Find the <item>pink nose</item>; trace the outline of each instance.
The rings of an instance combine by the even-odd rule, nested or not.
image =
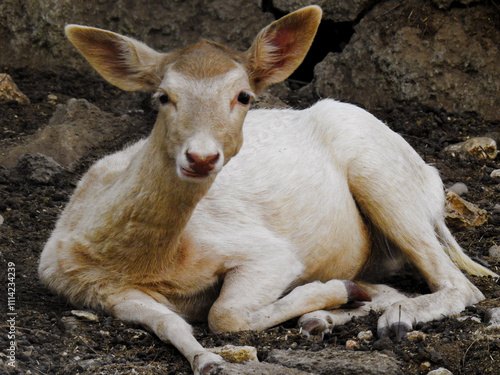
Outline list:
[[[213,170],[219,158],[219,153],[215,154],[216,155],[201,156],[197,154],[186,152],[186,156],[189,163],[189,167],[195,172],[201,174],[205,174]]]

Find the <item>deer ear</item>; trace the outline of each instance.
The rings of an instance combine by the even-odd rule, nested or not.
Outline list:
[[[282,81],[291,75],[304,59],[311,45],[322,17],[322,10],[317,6],[309,6],[298,10],[274,22],[265,28],[259,33],[254,42],[246,54],[247,58],[250,62],[251,70],[251,82],[253,83],[255,92],[259,92],[268,85]]]
[[[69,25],[64,29],[67,37],[79,51],[99,73],[110,83],[124,90],[131,91],[138,90],[151,91],[155,90],[160,82],[160,78],[157,74],[158,65],[164,55],[155,51],[144,44],[133,39],[105,30],[90,27],[75,25]]]

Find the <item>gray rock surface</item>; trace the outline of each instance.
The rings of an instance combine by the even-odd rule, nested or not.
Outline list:
[[[58,106],[48,125],[33,135],[27,137],[19,144],[4,143],[0,145],[0,153],[3,157],[0,161],[0,165],[8,167],[15,166],[22,155],[40,153],[51,158],[64,167],[68,167],[73,162],[80,159],[90,148],[104,144],[114,138],[120,130],[124,131],[131,125],[126,116],[117,117],[102,111],[84,99],[71,99],[66,103]]]
[[[299,369],[321,375],[335,374],[352,375],[377,375],[381,374],[390,375],[396,375],[403,374],[402,368],[394,357],[379,352],[347,351],[342,351],[334,349],[325,349],[317,352],[313,352],[298,350],[273,350],[270,354],[266,361],[273,363],[277,363],[287,367],[299,368]]]
[[[485,317],[485,322],[489,324],[487,325],[490,327],[496,328],[500,328],[500,307],[495,307],[487,310]]]
[[[151,2],[147,4],[130,0],[99,1],[93,0],[77,0],[67,1],[51,0],[41,1],[3,0],[0,5],[0,65],[11,66],[34,66],[47,68],[61,66],[70,66],[89,71],[88,65],[76,52],[74,48],[65,38],[63,29],[66,24],[74,23],[107,29],[134,37],[161,51],[165,52],[184,47],[204,37],[239,49],[246,50],[259,30],[274,19],[270,13],[264,14],[255,1],[234,0],[230,2],[223,0],[204,1],[200,0]]]
[[[322,7],[324,14],[324,18],[336,22],[351,22],[357,20],[361,14],[369,9],[380,0],[354,0],[342,1],[320,0],[274,0],[273,5],[278,9],[285,12],[290,12],[301,7],[314,4]]]
[[[60,175],[62,171],[61,167],[52,157],[44,155],[40,153],[33,154],[24,154],[19,160],[19,164],[15,167],[19,170],[22,170],[27,176],[27,178],[33,182],[44,184],[50,183]]]
[[[262,362],[248,362],[244,364],[229,363],[225,363],[222,369],[218,371],[218,375],[260,375],[264,374],[283,375],[315,375],[315,373],[306,372],[299,369],[285,367],[278,364],[274,364]]]
[[[493,9],[481,4],[466,9],[454,8],[449,11],[440,11],[426,4],[417,9],[415,1],[402,2],[395,0],[391,0],[379,4],[361,20],[355,28],[355,33],[342,53],[330,53],[315,69],[315,88],[320,97],[330,97],[359,104],[371,111],[379,107],[388,107],[403,103],[416,103],[453,112],[477,111],[486,119],[499,119],[500,97],[498,93],[500,89],[500,52],[499,48],[500,32],[491,21]],[[484,29],[470,30],[471,21],[483,17]]]
[[[274,16],[262,8],[288,12],[312,3],[323,6],[325,20],[330,20],[329,27],[324,29],[322,38],[324,50],[335,51],[339,44],[348,43],[342,52],[329,54],[315,69],[314,89],[321,97],[330,97],[359,104],[369,110],[405,103],[415,103],[457,113],[476,111],[487,119],[498,119],[500,103],[500,52],[499,48],[500,30],[496,14],[498,10],[492,2],[464,0],[434,0],[430,2],[386,0],[275,0],[271,2],[235,0],[230,2],[223,0],[204,1],[200,0],[156,2],[147,5],[130,0],[98,1],[79,0],[67,1],[50,0],[44,1],[3,0],[0,4],[0,66],[49,68],[70,67],[89,73],[91,68],[64,37],[63,28],[67,23],[78,23],[107,29],[134,37],[161,51],[175,50],[205,38],[219,42],[241,51],[246,50],[259,30],[274,20]],[[336,28],[347,24],[352,25],[356,31],[349,41],[337,41]]]

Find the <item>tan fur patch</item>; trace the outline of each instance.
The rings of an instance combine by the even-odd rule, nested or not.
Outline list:
[[[198,79],[202,79],[219,76],[228,72],[234,69],[239,65],[243,65],[249,71],[248,63],[243,55],[219,44],[205,40],[203,40],[198,43],[181,50],[170,55],[169,58],[172,69],[187,77]],[[210,64],[206,63],[210,60]]]

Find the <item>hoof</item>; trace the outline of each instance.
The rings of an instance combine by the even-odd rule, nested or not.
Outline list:
[[[300,323],[302,324],[300,326],[302,330],[302,332],[306,337],[315,336],[319,337],[322,339],[324,335],[324,333],[329,332],[329,329],[325,321],[324,321],[320,319],[312,318]]]
[[[224,362],[222,358],[218,355],[217,355],[207,351],[200,353],[195,356],[192,365],[193,373],[196,375],[214,375],[220,373],[221,366]]]
[[[220,363],[216,362],[212,362],[214,363],[209,363],[203,366],[203,367],[200,372],[201,375],[215,375],[220,373],[221,368]]]
[[[402,322],[397,322],[399,323],[393,323],[390,328],[388,327],[382,327],[382,328],[378,330],[378,334],[379,338],[383,338],[385,337],[393,339],[397,341],[398,341],[405,337],[407,333],[411,331],[412,327],[407,324]]]
[[[363,289],[360,287],[355,283],[351,281],[344,281],[348,294],[348,300],[347,305],[353,305],[353,304],[365,301],[371,301],[372,299],[370,295]]]

